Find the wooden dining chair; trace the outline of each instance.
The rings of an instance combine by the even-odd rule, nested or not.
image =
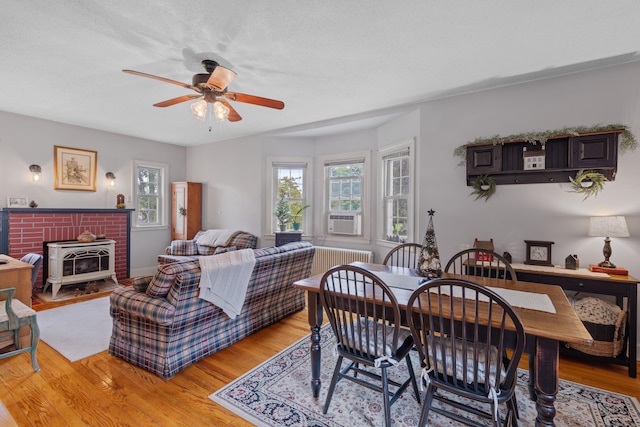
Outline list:
[[[459,252],[452,256],[446,265],[444,272],[465,276],[464,278],[473,281],[473,276],[493,277],[502,281],[513,280],[517,280],[517,275],[510,262],[501,255],[490,250],[478,248],[471,248]]]
[[[503,298],[488,288],[466,280],[443,278],[427,282],[413,292],[407,304],[407,320],[420,355],[422,367],[422,381],[428,385],[422,408],[419,426],[425,426],[431,410],[462,423],[473,425],[483,425],[465,415],[462,409],[473,416],[491,420],[492,425],[517,425],[517,404],[515,394],[517,368],[523,352],[525,343],[525,332],[519,316]],[[445,391],[480,403],[479,407],[462,404],[441,391]],[[506,403],[507,411],[504,421],[499,418],[498,406]],[[441,401],[444,405],[432,406],[434,399]]]
[[[404,243],[396,246],[388,252],[384,259],[383,264],[389,266],[404,267],[413,269],[417,268],[419,259],[421,254],[422,245],[415,243]]]
[[[354,266],[342,265],[333,268],[326,272],[321,280],[320,301],[326,313],[337,341],[338,357],[322,413],[327,412],[337,384],[341,379],[346,379],[368,388],[382,393],[384,402],[385,426],[391,426],[391,406],[411,383],[417,401],[421,402],[415,374],[410,357],[410,352],[414,345],[411,333],[407,328],[401,328],[401,311],[391,289],[378,277],[364,269]],[[408,370],[408,378],[402,383],[390,379],[386,371],[405,359]],[[342,367],[344,359],[348,360],[347,366]]]
[[[3,301],[0,301],[0,342],[4,343],[4,346],[13,345],[14,349],[0,354],[0,359],[6,358],[26,352],[30,352],[32,365],[36,372],[40,370],[36,358],[36,350],[39,340],[39,329],[36,317],[36,311],[18,300],[13,298],[15,292],[15,288],[0,289],[0,299],[7,298]],[[31,330],[31,339],[29,347],[21,348],[20,337],[20,328],[27,325]]]

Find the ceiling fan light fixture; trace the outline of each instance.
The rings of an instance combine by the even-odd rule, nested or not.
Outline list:
[[[220,122],[226,120],[228,117],[230,113],[230,109],[220,101],[215,101],[213,104],[213,112],[216,119],[216,121]]]
[[[191,110],[193,115],[198,119],[202,121],[204,121],[206,117],[207,109],[207,102],[204,100],[200,100],[191,104]]]

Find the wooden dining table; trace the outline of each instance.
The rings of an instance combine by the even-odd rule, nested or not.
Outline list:
[[[560,342],[585,345],[593,345],[593,339],[572,307],[561,287],[553,285],[507,280],[498,280],[494,278],[462,275],[453,275],[445,273],[443,277],[457,277],[495,288],[502,288],[525,292],[541,294],[548,296],[555,309],[555,313],[537,310],[513,307],[520,317],[525,330],[526,338],[525,352],[529,355],[529,397],[536,402],[537,416],[535,426],[553,426],[556,413],[554,404],[558,390],[559,360],[559,350]],[[321,360],[320,329],[323,323],[323,309],[319,299],[321,280],[324,275],[320,274],[294,282],[294,286],[305,291],[308,299],[308,320],[310,327],[311,386],[313,397],[318,398],[321,386],[320,373]],[[420,277],[413,269],[358,262],[354,262],[350,264],[382,275],[395,275],[415,277],[415,289],[419,286]],[[394,287],[392,283],[387,283],[392,289],[401,309],[406,310],[407,303],[412,290],[401,287]]]

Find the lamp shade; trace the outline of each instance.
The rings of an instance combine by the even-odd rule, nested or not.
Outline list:
[[[624,216],[604,216],[600,217],[591,217],[589,225],[588,236],[593,237],[630,237],[625,218]]]

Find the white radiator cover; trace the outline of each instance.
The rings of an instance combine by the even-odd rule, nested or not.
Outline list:
[[[315,254],[311,274],[312,275],[322,274],[335,265],[348,264],[357,261],[370,263],[374,263],[374,255],[373,251],[348,249],[331,247],[315,246]]]

